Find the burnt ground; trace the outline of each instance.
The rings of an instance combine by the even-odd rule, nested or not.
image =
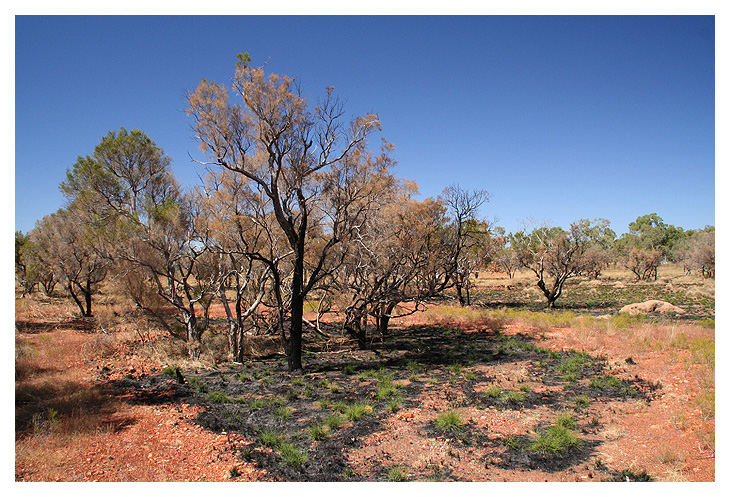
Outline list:
[[[652,478],[616,462],[612,465],[601,462],[596,453],[604,442],[605,412],[616,412],[618,404],[647,405],[662,397],[662,386],[631,374],[620,364],[580,351],[543,348],[534,337],[485,328],[468,331],[436,326],[411,326],[398,329],[367,352],[347,348],[305,354],[306,371],[300,375],[289,374],[284,357],[234,365],[221,365],[213,369],[182,369],[183,383],[172,371],[105,381],[107,386],[141,404],[187,403],[201,407],[195,422],[206,430],[231,437],[240,462],[253,465],[273,480],[298,481],[377,481],[398,479],[397,467],[408,480],[468,480],[523,479],[519,475],[535,474],[546,479],[570,479],[587,471],[592,480],[621,481]],[[578,442],[552,451],[536,451],[530,444],[561,414],[569,416],[576,422],[570,431]],[[464,424],[439,430],[434,419],[446,411],[458,412]],[[438,454],[426,460],[417,455],[420,449]],[[304,350],[317,349],[317,344],[309,343]],[[101,369],[98,376],[104,381],[107,372]],[[315,431],[329,421],[332,426]]]

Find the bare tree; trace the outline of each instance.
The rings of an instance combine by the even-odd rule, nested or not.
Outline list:
[[[445,188],[441,196],[451,221],[448,227],[452,238],[453,261],[455,266],[453,273],[453,281],[458,301],[461,306],[470,304],[470,275],[478,265],[491,255],[488,222],[478,219],[479,209],[489,200],[489,194],[484,190],[467,191],[458,185],[452,185]]]
[[[280,318],[280,330],[290,370],[301,370],[303,307],[306,296],[328,273],[328,263],[338,245],[347,237],[356,223],[358,200],[380,176],[387,181],[387,167],[390,163],[386,153],[374,158],[366,149],[366,137],[381,126],[376,115],[355,118],[348,127],[342,124],[343,109],[330,86],[321,104],[310,109],[290,77],[273,74],[266,75],[263,68],[250,68],[248,55],[240,55],[230,94],[225,86],[203,80],[189,97],[188,113],[195,121],[195,132],[203,150],[212,159],[211,163],[243,175],[262,193],[260,202],[269,208],[291,252],[291,272],[286,274],[278,267],[270,266],[274,294],[287,282],[286,303],[281,293],[276,296],[281,313],[287,311],[289,321],[288,334]],[[352,181],[352,175],[368,178],[364,183]],[[317,244],[310,243],[313,231],[317,232]],[[237,105],[229,101],[231,95],[240,99]]]
[[[663,257],[661,250],[657,249],[646,249],[637,247],[629,248],[627,255],[623,257],[622,262],[625,268],[629,269],[635,276],[637,281],[642,280],[648,281],[652,279],[656,281],[658,266],[661,264]]]
[[[66,209],[61,209],[55,213],[44,217],[37,225],[31,234],[39,259],[48,264],[50,273],[62,275],[65,282],[67,291],[79,308],[82,316],[88,317],[92,316],[92,295],[97,292],[99,283],[105,279],[110,261],[100,253],[94,224],[86,212],[76,204],[72,204]]]

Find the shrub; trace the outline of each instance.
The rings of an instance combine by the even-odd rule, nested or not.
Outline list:
[[[291,467],[301,467],[302,464],[308,460],[307,455],[298,450],[291,442],[281,441],[278,445],[277,449],[283,461]]]
[[[397,396],[389,401],[387,405],[387,409],[393,412],[398,411],[401,407],[403,401],[403,397],[399,396]]]
[[[291,418],[293,414],[291,409],[287,407],[283,406],[276,408],[274,415],[282,419],[289,419]]]
[[[397,394],[401,385],[394,384],[390,379],[385,379],[379,382],[377,390],[375,394],[376,399],[380,400],[384,400]]]
[[[401,468],[396,466],[391,468],[388,473],[387,477],[388,481],[393,482],[401,482],[406,481],[407,476],[401,469]]]
[[[241,372],[235,377],[239,380],[237,381],[244,382],[250,381],[254,378],[249,374]]]
[[[439,431],[445,431],[459,429],[464,425],[464,421],[462,417],[456,412],[452,410],[444,412],[437,417],[434,423],[435,428]]]
[[[209,390],[208,389],[207,385],[199,380],[200,379],[196,377],[192,377],[189,379],[189,383],[197,393],[205,393]]]
[[[488,389],[484,391],[484,395],[491,398],[499,398],[502,393],[502,389],[499,386],[495,385],[488,388]]]
[[[161,371],[161,373],[168,376],[172,378],[176,378],[176,372],[174,367],[172,366],[165,366]]]
[[[521,403],[528,399],[528,393],[524,391],[510,391],[506,396],[506,400],[513,403]]]
[[[352,421],[356,421],[366,415],[371,413],[374,409],[369,404],[363,403],[355,403],[350,406],[345,410],[344,414],[348,420]]]
[[[336,429],[340,427],[344,424],[344,420],[341,414],[335,413],[325,418],[324,423],[327,426],[332,430]]]
[[[309,427],[309,436],[312,440],[319,441],[325,439],[328,435],[329,431],[327,425],[318,424],[314,424]]]
[[[558,455],[562,455],[570,449],[581,446],[582,442],[577,437],[571,429],[575,426],[575,422],[570,416],[564,415],[558,417],[553,425],[549,427],[537,436],[532,443],[527,446],[528,451],[538,453]]]
[[[577,407],[583,407],[588,405],[591,403],[591,399],[588,396],[584,395],[578,395],[573,398],[573,402],[575,403]]]
[[[355,373],[355,366],[351,364],[350,364],[343,366],[343,370],[344,374],[349,375],[351,375]]]
[[[214,391],[207,394],[206,398],[208,402],[219,404],[224,403],[232,403],[236,401],[223,391]]]
[[[283,438],[277,431],[269,429],[265,429],[260,433],[260,437],[261,441],[265,446],[270,447],[275,447],[279,445]]]

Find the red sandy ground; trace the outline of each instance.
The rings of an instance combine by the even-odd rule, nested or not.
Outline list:
[[[238,472],[237,481],[271,480],[265,473],[236,458],[235,447],[242,439],[238,435],[210,433],[192,422],[199,408],[185,404],[135,405],[125,398],[117,396],[104,399],[100,406],[86,409],[82,405],[56,427],[16,435],[16,481],[230,481],[233,467]],[[693,400],[702,392],[702,365],[692,363],[686,350],[638,350],[620,336],[594,335],[569,329],[556,329],[541,333],[517,324],[510,324],[505,333],[527,333],[539,338],[537,345],[558,349],[576,348],[595,354],[604,354],[630,378],[634,375],[662,384],[662,398],[649,404],[641,401],[613,402],[587,408],[603,420],[596,457],[611,468],[644,470],[661,480],[714,481],[714,419],[705,420]],[[497,468],[476,448],[451,449],[445,440],[423,436],[422,427],[449,406],[448,385],[433,384],[426,389],[420,408],[401,410],[384,421],[384,430],[367,436],[362,447],[349,454],[350,462],[366,477],[377,464],[384,466],[401,465],[407,468],[445,467],[471,480],[512,481],[590,481],[593,477],[594,460],[558,473]],[[29,344],[39,351],[53,343],[54,356],[36,358],[40,365],[54,364],[44,372],[16,380],[16,394],[24,388],[48,382],[94,388],[99,366],[110,366],[113,377],[159,371],[159,366],[134,354],[132,345],[114,342],[106,348],[99,345],[99,335],[57,326],[43,333],[16,332],[16,344]],[[544,407],[523,411],[468,408],[458,409],[465,418],[493,435],[524,434],[550,414]],[[544,387],[516,363],[482,367],[503,385],[528,383],[535,392]],[[691,336],[713,336],[713,330],[691,327],[685,331]],[[424,318],[414,315],[400,322],[415,323]],[[625,364],[629,355],[637,364]]]

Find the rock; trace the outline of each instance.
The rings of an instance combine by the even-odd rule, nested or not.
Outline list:
[[[664,301],[658,300],[649,300],[644,302],[629,304],[621,308],[620,313],[627,313],[632,316],[638,314],[644,314],[653,313],[666,314],[670,313],[675,314],[682,314],[686,311],[681,308]]]

